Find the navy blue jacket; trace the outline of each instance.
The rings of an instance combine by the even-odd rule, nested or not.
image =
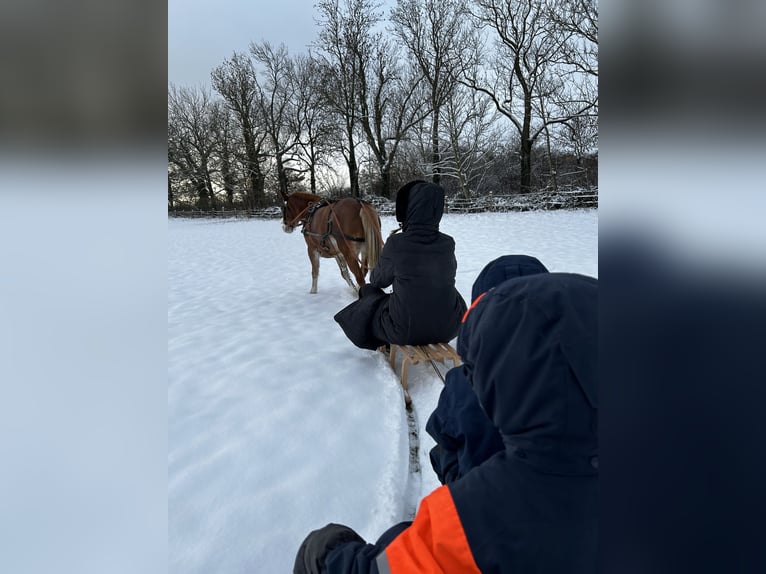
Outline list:
[[[597,279],[579,275],[555,273],[534,275],[508,280],[489,292],[471,312],[461,334],[466,342],[463,352],[467,376],[482,407],[501,435],[505,449],[448,486],[480,572],[544,572],[591,573],[597,570],[597,491],[598,457],[597,432]]]
[[[451,369],[446,375],[444,388],[441,393],[437,406],[426,424],[426,429],[436,442],[436,446],[429,452],[432,466],[442,484],[454,481],[504,448],[500,433],[486,415],[468,381],[465,368],[461,366]],[[472,287],[472,302],[499,284],[512,278],[548,272],[547,268],[536,258],[525,255],[504,255],[488,263],[479,274]],[[458,349],[463,351],[466,346],[465,338],[460,331],[458,337]]]

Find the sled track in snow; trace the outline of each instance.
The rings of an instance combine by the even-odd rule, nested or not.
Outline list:
[[[420,500],[422,478],[420,460],[420,447],[417,412],[407,392],[401,385],[401,381],[394,368],[390,364],[390,355],[381,348],[386,366],[392,371],[402,391],[403,404],[407,421],[408,445],[408,470],[406,482],[403,494],[404,504],[404,513],[403,520],[413,520],[415,516]]]
[[[418,424],[416,412],[412,404],[405,407],[408,426],[408,435],[409,453],[408,476],[404,494],[405,500],[405,520],[413,520],[417,510],[422,478],[419,457],[419,443]]]

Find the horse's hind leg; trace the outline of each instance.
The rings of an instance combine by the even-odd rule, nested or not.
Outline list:
[[[335,253],[334,257],[339,267],[342,276],[353,290],[358,291],[359,287],[356,285],[354,283],[350,276],[349,269],[347,262],[343,255],[338,248],[337,243],[334,238],[329,238],[335,249]]]
[[[359,289],[359,286],[355,284],[351,277],[348,266],[342,254],[338,253],[335,257],[335,259],[338,264],[341,273],[343,277],[351,288],[357,293]]]
[[[349,269],[356,279],[359,286],[360,287],[365,284],[366,265],[360,266],[358,255],[355,251],[351,250],[343,253],[344,257],[348,264]]]

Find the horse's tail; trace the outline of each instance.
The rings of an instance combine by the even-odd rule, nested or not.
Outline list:
[[[364,230],[366,255],[368,269],[372,270],[378,262],[379,257],[383,244],[381,233],[381,223],[377,212],[373,206],[366,203],[361,204],[360,216]]]

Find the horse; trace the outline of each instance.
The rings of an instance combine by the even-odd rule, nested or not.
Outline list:
[[[335,200],[330,200],[314,194],[299,192],[288,194],[281,192],[283,201],[282,212],[282,228],[287,233],[292,233],[296,227],[301,226],[312,268],[312,284],[310,293],[317,294],[317,282],[321,258],[335,258],[342,276],[353,290],[357,291],[365,282],[364,277],[377,263],[383,244],[380,218],[373,205],[360,199],[348,197]],[[349,268],[356,281],[355,285],[349,274]]]

